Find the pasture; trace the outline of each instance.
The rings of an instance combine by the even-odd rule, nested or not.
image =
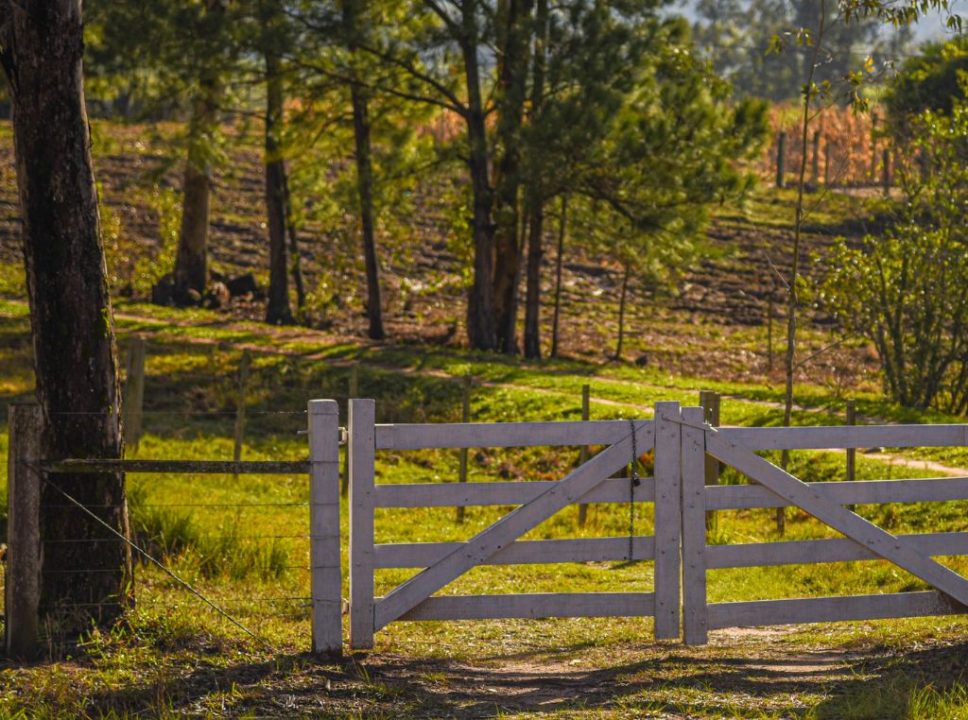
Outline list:
[[[314,659],[309,650],[308,483],[306,476],[132,475],[128,478],[133,529],[137,543],[253,634],[247,634],[155,566],[139,562],[136,582],[137,608],[123,626],[81,638],[77,645],[48,648],[55,662],[3,667],[0,714],[10,717],[259,716],[368,717],[582,717],[921,718],[960,717],[966,708],[962,616],[714,631],[704,648],[653,640],[650,618],[395,623],[375,635],[375,649],[336,662]],[[304,460],[307,456],[305,401],[333,397],[344,406],[355,366],[360,397],[376,397],[378,422],[458,422],[464,377],[472,374],[471,415],[474,421],[580,420],[582,384],[591,385],[591,419],[647,418],[655,400],[695,405],[698,387],[723,392],[722,424],[774,426],[782,417],[775,385],[672,376],[657,369],[566,360],[531,364],[498,360],[448,347],[334,344],[310,331],[276,331],[202,312],[176,321],[155,308],[120,307],[121,341],[137,332],[148,340],[144,438],[130,457],[141,459],[231,459],[241,348],[252,353],[243,460]],[[916,590],[924,584],[882,560],[710,571],[709,602]],[[653,585],[651,561],[478,567],[447,588],[448,593],[645,591]],[[507,507],[468,507],[460,524],[452,508],[378,510],[374,523],[378,543],[466,539],[507,513]],[[580,448],[472,450],[468,459],[468,481],[558,479],[578,463]],[[894,533],[962,531],[965,502],[859,506],[858,513]],[[938,476],[936,464],[955,469],[968,465],[968,449],[858,453],[857,479]],[[454,482],[459,474],[458,451],[380,452],[376,470],[379,483]],[[573,506],[533,530],[525,540],[629,535],[629,505],[592,505],[582,528]],[[31,391],[26,306],[9,300],[2,305],[2,359],[7,398],[22,397]],[[774,509],[719,511],[710,544],[777,540]],[[843,401],[828,385],[804,386],[795,425],[841,424]],[[793,454],[791,469],[805,481],[843,480],[844,454],[804,451]],[[865,421],[911,421],[910,414],[886,405],[873,389],[853,395]],[[830,530],[803,512],[787,512],[784,540],[831,538]],[[412,570],[378,570],[377,595],[409,577]],[[653,518],[644,506],[631,517],[637,533],[648,534]],[[965,562],[955,559],[949,566],[964,573]],[[722,482],[740,481],[728,470]]]

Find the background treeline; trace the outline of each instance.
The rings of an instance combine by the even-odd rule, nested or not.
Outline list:
[[[88,100],[95,114],[155,125],[167,145],[147,181],[180,173],[167,191],[152,190],[163,242],[156,257],[132,261],[122,238],[115,238],[116,283],[167,305],[220,304],[226,295],[259,287],[210,272],[211,208],[234,180],[230,152],[260,136],[269,267],[252,267],[264,288],[266,322],[319,324],[348,309],[346,295],[361,297],[370,338],[386,338],[388,269],[396,267],[395,290],[420,282],[398,271],[417,261],[422,246],[447,241],[434,252],[459,267],[466,338],[471,348],[537,357],[558,352],[562,256],[579,256],[609,265],[619,279],[615,356],[621,356],[630,283],[655,288],[697,260],[712,206],[742,202],[757,179],[771,183],[781,129],[790,135],[784,152],[790,173],[809,155],[808,189],[883,180],[900,188],[903,202],[876,209],[882,227],[912,227],[904,209],[912,195],[938,197],[924,186],[960,187],[939,175],[951,165],[929,158],[953,153],[923,111],[950,118],[963,94],[964,38],[915,49],[906,25],[886,30],[882,19],[857,13],[848,21],[838,3],[797,3],[780,0],[702,0],[692,26],[659,1],[452,0],[311,2],[282,0],[207,0],[198,2],[90,2],[86,21]],[[840,303],[823,308],[851,332],[880,340]],[[797,143],[804,78],[810,78],[809,147]],[[909,404],[929,405],[948,391],[902,391],[886,383],[893,396]],[[933,383],[944,389],[965,360],[957,355],[942,364]],[[940,198],[938,208],[954,203],[945,223],[956,229],[965,215],[960,201]],[[935,212],[931,203],[923,203],[922,222]],[[958,333],[944,324],[938,338]],[[887,373],[888,347],[880,352]]]
[[[550,2],[546,0],[389,3],[355,0],[340,3],[208,0],[204,2],[90,2],[87,7],[88,102],[100,112],[137,121],[175,120],[182,124],[169,159],[183,167],[177,242],[170,274],[157,280],[154,299],[184,305],[201,302],[212,291],[207,248],[211,204],[219,200],[214,178],[234,133],[263,132],[266,212],[270,262],[266,321],[282,324],[300,318],[309,293],[300,271],[300,226],[311,214],[353,238],[364,260],[369,336],[385,336],[381,274],[387,255],[420,240],[413,221],[426,194],[438,202],[455,254],[466,262],[466,332],[471,347],[540,356],[542,263],[546,245],[573,228],[584,249],[619,263],[624,276],[659,276],[691,255],[711,203],[739,197],[751,186],[743,161],[753,157],[764,138],[766,111],[761,101],[733,101],[730,87],[696,51],[688,24],[655,2]]]

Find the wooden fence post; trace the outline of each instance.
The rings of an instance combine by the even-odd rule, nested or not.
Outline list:
[[[870,145],[871,158],[870,159],[870,169],[869,178],[872,184],[876,181],[877,149],[877,136],[878,114],[872,111],[871,118]]]
[[[786,143],[787,135],[785,131],[781,131],[778,136],[776,160],[776,187],[781,189],[785,188],[785,165]]]
[[[705,552],[706,544],[706,508],[705,469],[706,465],[705,440],[706,432],[699,428],[704,420],[705,411],[701,408],[684,408],[682,412],[683,421],[681,443],[682,498],[682,539],[683,615],[684,641],[687,645],[699,645],[707,643],[707,597]]]
[[[883,193],[885,197],[890,195],[891,178],[890,157],[890,148],[884,148],[882,152],[882,177]]]
[[[846,451],[846,481],[853,481],[856,479],[855,474],[856,448],[848,448]],[[855,400],[848,400],[846,410],[846,423],[849,427],[855,425]],[[847,506],[852,512],[854,509],[854,505],[852,504]]]
[[[339,409],[336,400],[311,400],[308,405],[310,457],[310,546],[312,610],[312,648],[314,653],[338,658],[342,653],[342,615],[340,553],[340,511],[339,444]]]
[[[248,350],[244,350],[242,355],[239,370],[239,377],[238,396],[234,434],[234,440],[233,461],[237,463],[241,461],[243,437],[244,437],[245,421],[246,392],[250,366],[251,356]]]
[[[138,449],[142,432],[145,377],[145,359],[146,351],[144,339],[138,335],[129,340],[126,361],[126,370],[123,403],[123,424],[125,444],[127,448]]]
[[[820,143],[820,130],[815,130],[812,137],[812,184],[815,189],[819,186],[819,165]]]
[[[5,588],[5,650],[7,657],[29,659],[37,657],[40,650],[39,606],[42,565],[42,552],[39,517],[42,477],[38,468],[29,466],[41,460],[42,411],[38,404],[10,404],[8,411],[9,444],[8,453],[8,498],[7,565]]]
[[[680,609],[681,482],[680,454],[681,450],[681,432],[679,402],[657,402],[655,408],[655,462],[654,469],[655,491],[655,517],[654,528],[655,556],[654,572],[655,618],[654,632],[656,639],[677,639],[680,635]]]
[[[721,399],[720,394],[712,391],[700,391],[700,406],[703,410],[704,422],[714,427],[720,426],[720,405]],[[705,455],[704,476],[705,486],[718,485],[721,468],[719,461],[711,456]],[[705,527],[709,530],[714,530],[716,526],[716,517],[714,512],[710,511],[706,514]]]
[[[583,422],[588,422],[590,417],[590,384],[583,384],[582,389],[582,403],[581,418]],[[587,517],[588,505],[584,503],[579,505],[578,512],[578,523],[579,527],[584,527],[587,521]],[[580,450],[579,465],[583,465],[588,460],[589,452],[588,446],[582,446]]]
[[[350,533],[349,563],[350,567],[350,646],[354,649],[372,648],[375,621],[374,586],[374,528],[375,490],[374,486],[375,460],[375,402],[371,399],[352,399],[349,404],[348,426],[349,430],[348,448],[350,479],[349,497]]]
[[[470,396],[473,379],[471,375],[468,374],[463,377],[462,394],[462,423],[470,423]],[[458,482],[463,483],[467,483],[468,469],[468,448],[464,447],[459,449],[459,475]],[[465,516],[465,506],[458,506],[456,509],[456,522],[460,524],[464,522]]]
[[[824,144],[824,185],[828,188],[831,184],[830,172],[831,158],[831,143],[828,137]]]

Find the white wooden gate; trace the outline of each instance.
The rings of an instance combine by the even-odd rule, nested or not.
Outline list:
[[[761,450],[968,446],[968,425],[914,425],[776,428],[714,428],[705,423],[702,408],[679,408],[678,403],[657,403],[654,420],[592,422],[375,425],[373,400],[351,400],[349,423],[350,516],[350,643],[355,649],[372,647],[374,633],[394,621],[405,620],[619,616],[654,616],[656,639],[680,638],[680,615],[686,644],[705,644],[709,630],[722,628],[968,613],[968,580],[932,559],[936,556],[968,555],[968,531],[895,536],[847,508],[853,504],[923,502],[968,499],[968,478],[805,483],[757,454]],[[606,449],[558,481],[409,484],[374,484],[376,451],[445,448],[549,446],[606,445]],[[921,592],[707,603],[707,571],[712,569],[867,560],[886,559],[935,589]],[[636,560],[655,559],[653,593],[546,593],[460,596],[435,594],[472,568],[482,565],[628,560],[630,551]],[[464,542],[374,544],[374,513],[377,508],[516,504],[516,509]],[[787,506],[800,508],[843,535],[838,539],[707,545],[706,511]],[[519,538],[567,506],[577,503],[655,502],[654,536],[523,541]],[[655,449],[655,476],[632,488],[629,479],[610,477],[634,456]],[[706,455],[737,469],[752,482],[744,485],[705,486]],[[380,568],[423,568],[383,597],[374,597],[374,572]]]
[[[805,483],[755,453],[761,450],[885,447],[968,446],[968,425],[924,425],[773,428],[710,428],[704,424],[701,408],[687,408],[682,411],[683,612],[685,641],[689,644],[705,644],[708,631],[717,628],[935,615],[968,612],[968,580],[935,561],[931,556],[968,554],[968,533],[941,533],[897,536],[883,530],[844,506],[854,503],[917,502],[968,499],[968,478],[864,481],[845,483]],[[936,590],[887,594],[717,603],[707,604],[706,573],[709,569],[859,560],[883,558],[924,581]],[[845,536],[837,539],[733,545],[706,545],[706,510],[797,506]],[[706,453],[735,468],[752,480],[754,484],[704,487],[704,459]],[[677,419],[666,411],[666,421]]]
[[[376,425],[374,400],[352,400],[349,407],[350,541],[351,648],[372,648],[374,632],[397,620],[620,616],[654,616],[656,638],[678,638],[680,621],[680,425],[673,421],[645,421]],[[605,445],[609,446],[559,481],[493,482],[430,484],[374,484],[375,453],[384,449]],[[654,593],[557,593],[472,596],[434,595],[442,588],[478,565],[628,560],[630,546],[635,559],[654,559]],[[517,504],[517,508],[465,542],[437,543],[374,544],[374,514],[375,508]],[[655,535],[651,537],[519,541],[521,536],[567,506],[580,502],[648,502],[655,502]],[[655,475],[633,488],[628,479],[610,477],[629,463],[634,454],[649,451],[658,444],[664,449],[656,455]],[[424,569],[383,597],[374,597],[374,573],[377,568],[420,567]],[[659,403],[656,409],[678,419],[678,403]]]

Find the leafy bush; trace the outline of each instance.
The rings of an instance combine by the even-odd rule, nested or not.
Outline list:
[[[912,143],[920,159],[913,167],[901,167],[898,174],[906,196],[893,226],[881,237],[866,236],[862,247],[851,247],[841,238],[829,260],[831,268],[820,295],[848,332],[859,334],[873,342],[878,352],[887,393],[900,404],[921,409],[933,406],[958,414],[968,413],[968,230],[965,223],[968,204],[968,104],[955,99],[950,116],[926,110],[912,123]]]

